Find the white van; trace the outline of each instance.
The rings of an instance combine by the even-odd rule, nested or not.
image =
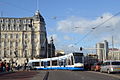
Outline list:
[[[101,66],[100,72],[107,72],[109,74],[113,72],[120,72],[120,61],[117,61],[113,60],[115,61],[111,60],[109,61],[104,61],[102,65]]]

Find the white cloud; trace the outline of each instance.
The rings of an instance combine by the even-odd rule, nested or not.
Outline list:
[[[64,38],[66,40],[73,40],[73,38],[69,36],[65,35]]]
[[[79,51],[79,48],[74,45],[75,44],[71,44],[67,45],[65,44],[61,46],[59,46],[59,50],[60,49],[65,51],[65,53],[69,53]]]
[[[78,45],[85,46],[85,47],[91,45],[92,44],[92,46],[95,46],[95,45],[97,42],[101,42],[105,40],[107,40],[109,43],[110,46],[112,44],[112,36],[114,36],[114,43],[115,45],[119,45],[120,46],[120,37],[119,34],[120,34],[120,16],[115,16],[115,17],[111,18],[113,15],[109,13],[105,13],[101,17],[99,17],[93,20],[90,20],[90,19],[85,19],[86,18],[76,17],[76,16],[72,16],[64,20],[62,20],[57,23],[57,30],[58,30],[58,32],[63,32],[63,35],[64,33],[67,33],[67,34],[72,34],[72,33],[75,33],[75,36],[78,36],[78,40],[75,40],[73,41],[74,38],[74,36],[70,37],[69,36],[66,36],[67,35],[63,36],[64,40],[72,40],[73,41],[73,44],[69,43],[66,45],[67,45],[62,47],[63,49],[69,50],[69,51],[72,50],[73,51],[73,48],[74,50],[76,49],[76,50],[79,50],[77,48],[74,47]],[[82,40],[82,37],[84,37],[90,31],[93,30],[93,32],[92,33],[90,33],[90,35],[88,34],[89,36],[87,36],[87,38],[84,39],[84,40]],[[111,18],[110,20],[103,24],[104,25],[98,26],[99,25],[107,20],[110,18]],[[79,41],[77,45],[74,45],[74,43],[76,43],[76,41]],[[96,26],[98,26],[97,28],[95,28]],[[93,29],[94,27],[95,29]],[[75,39],[77,39],[76,37]],[[69,46],[68,44],[70,44]],[[56,43],[59,44],[59,43]],[[82,37],[81,36],[82,35]],[[77,34],[76,34],[77,33]],[[81,41],[80,41],[81,40]],[[83,43],[84,43],[84,44]]]
[[[57,30],[63,32],[69,32],[67,33],[71,32],[83,34],[91,30],[93,30],[91,29],[99,25],[108,19],[113,16],[112,14],[108,13],[104,13],[102,16],[97,18],[98,19],[92,20],[86,19],[73,16],[70,17],[64,20],[59,21],[58,24]],[[120,29],[119,25],[120,27],[120,17],[118,16],[116,17],[115,17],[109,20],[109,21],[104,24],[100,26],[99,26],[99,30],[96,30],[96,33],[100,33],[106,31],[105,28],[107,26],[111,26],[111,28],[115,28],[115,27]]]
[[[48,36],[48,42],[49,44],[52,36],[54,43],[57,43],[59,40],[57,34],[53,34],[53,35]]]
[[[120,43],[119,39],[120,41],[119,33],[120,35],[120,16],[115,16],[112,18],[111,18],[113,15],[109,13],[105,13],[100,17],[96,18],[95,20],[91,20],[78,17],[73,16],[66,19],[58,22],[58,25],[57,30],[63,32],[70,33],[70,34],[74,33],[78,33],[78,35],[81,34],[81,35],[85,35],[92,30],[94,31],[91,33],[91,35],[88,34],[91,38],[93,42],[93,38],[94,40],[97,39],[99,41],[107,40],[107,38],[110,43],[110,39],[112,35],[115,36],[115,43]],[[102,23],[105,23],[101,25],[100,24]],[[105,22],[107,20],[109,21]],[[96,28],[97,25],[98,27]],[[111,19],[109,20],[107,19]],[[100,26],[98,26],[99,24]],[[96,29],[93,29],[94,28]]]

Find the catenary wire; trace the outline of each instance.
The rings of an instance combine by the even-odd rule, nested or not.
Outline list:
[[[84,36],[79,40],[81,41],[76,42],[75,45],[76,45],[87,37],[89,36],[87,35],[89,35],[97,28],[102,27],[100,26],[104,24],[113,18],[114,17],[120,14],[120,12],[119,12],[117,13],[103,22],[96,26],[91,29],[93,30],[90,30],[87,34],[86,32],[85,36]]]

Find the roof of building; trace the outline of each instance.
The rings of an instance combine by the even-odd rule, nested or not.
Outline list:
[[[20,18],[10,17],[0,17],[0,19],[21,19],[19,20],[26,19],[33,19],[38,20],[42,22],[45,22],[43,17],[41,15],[39,11],[40,10],[37,10],[34,15],[33,17],[24,17]]]

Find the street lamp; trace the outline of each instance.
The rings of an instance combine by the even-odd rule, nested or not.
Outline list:
[[[114,61],[114,39],[113,35],[114,29],[113,28],[111,29],[112,33],[112,55]],[[111,26],[106,26],[106,28],[111,28]]]

